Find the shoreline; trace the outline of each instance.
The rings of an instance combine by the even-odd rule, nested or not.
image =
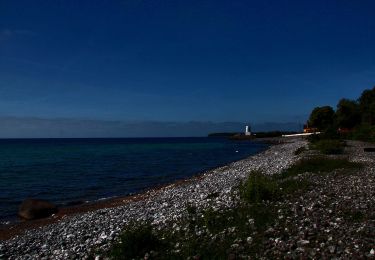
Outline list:
[[[228,166],[233,163],[239,161],[235,161],[228,164],[210,169],[204,172],[199,173],[191,177],[164,184],[161,184],[132,195],[126,195],[100,199],[77,205],[64,207],[59,208],[58,212],[50,217],[32,220],[21,220],[0,226],[0,242],[4,240],[8,240],[16,236],[21,235],[26,231],[55,223],[66,217],[71,217],[78,214],[83,214],[102,209],[108,209],[123,206],[129,203],[135,202],[147,199],[150,194],[161,192],[165,189],[176,187],[180,185],[185,185],[195,181],[199,181],[206,172],[222,168]]]
[[[256,140],[251,140],[254,142],[262,143],[268,146],[256,153],[248,156],[242,159],[220,165],[216,167],[197,173],[192,176],[161,184],[156,185],[133,194],[116,196],[108,198],[100,198],[96,200],[84,202],[84,203],[76,205],[59,207],[58,212],[50,217],[32,220],[23,220],[16,216],[15,215],[16,220],[12,221],[8,224],[4,224],[0,225],[0,242],[7,240],[19,235],[22,235],[25,231],[56,223],[66,217],[70,217],[78,214],[82,214],[102,209],[120,207],[132,202],[136,202],[142,200],[147,199],[149,194],[163,191],[164,189],[171,188],[181,185],[185,185],[195,181],[199,181],[205,173],[225,167],[229,166],[234,163],[251,158],[252,156],[260,154],[269,149],[274,145],[280,144],[286,139],[282,140],[279,138],[263,138]]]
[[[234,158],[226,162],[218,162],[216,165],[201,169],[195,172],[187,174],[183,177],[152,183],[150,183],[148,187],[143,187],[128,193],[115,193],[106,197],[100,197],[87,199],[83,198],[77,200],[67,201],[57,204],[51,200],[50,202],[55,204],[62,213],[63,215],[68,214],[70,215],[72,211],[85,212],[95,209],[103,208],[102,203],[118,205],[117,200],[132,198],[152,190],[157,190],[169,185],[182,182],[200,175],[208,171],[225,166],[237,161],[245,159],[255,154],[260,153],[269,148],[269,146],[280,143],[280,138],[264,138],[250,141],[255,144],[260,144],[264,146],[259,148],[255,153],[245,154],[238,158]],[[17,215],[18,208],[14,208],[11,214],[6,215],[2,218],[0,218],[0,241],[3,240],[1,232],[9,227],[12,227],[16,225],[30,225],[23,222],[37,222],[42,219],[30,220],[24,220]],[[41,199],[49,201],[48,197],[45,198],[41,197],[30,197],[32,198]],[[19,206],[22,201],[29,197],[23,197],[18,204]]]
[[[5,231],[1,230],[0,234],[4,239],[0,243],[0,249],[3,248],[7,255],[16,256],[24,255],[37,258],[43,255],[55,258],[76,257],[84,257],[94,249],[106,249],[118,236],[124,226],[132,220],[143,220],[152,219],[154,225],[164,225],[167,221],[179,219],[188,203],[200,208],[206,208],[212,204],[209,195],[215,193],[219,194],[215,202],[217,207],[230,207],[234,203],[231,196],[231,190],[245,178],[251,170],[261,169],[268,174],[276,174],[298,159],[293,153],[297,148],[307,143],[300,139],[293,140],[288,139],[285,143],[271,146],[266,150],[239,161],[233,162],[227,165],[204,172],[197,176],[170,184],[129,197],[114,198],[109,201],[100,201],[94,205],[88,205],[76,207],[72,207],[63,214],[59,213],[53,218],[38,220],[31,224],[23,224]],[[30,240],[34,246],[30,248]],[[65,248],[61,248],[61,244],[65,244]]]

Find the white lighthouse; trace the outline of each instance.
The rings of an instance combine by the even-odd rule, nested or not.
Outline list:
[[[251,135],[251,131],[249,126],[247,125],[246,124],[245,130],[245,134],[246,136],[250,136]]]

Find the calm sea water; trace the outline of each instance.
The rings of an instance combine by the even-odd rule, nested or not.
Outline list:
[[[16,139],[0,140],[0,221],[15,219],[18,206],[22,200],[29,197],[45,199],[61,206],[78,201],[90,201],[138,192],[154,186],[189,177],[208,169],[241,159],[267,148],[265,144],[249,142],[237,142],[219,138],[125,138],[121,139]]]

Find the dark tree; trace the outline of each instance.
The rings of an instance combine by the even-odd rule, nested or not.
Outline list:
[[[335,113],[332,107],[328,106],[324,106],[322,107],[316,107],[312,112],[309,118],[309,125],[313,127],[315,127],[322,131],[327,129],[333,125],[334,121],[334,117]]]
[[[337,106],[336,115],[336,122],[338,127],[345,128],[353,128],[361,123],[361,116],[359,104],[355,101],[347,99],[341,99],[338,104]]]
[[[375,87],[372,89],[363,91],[360,98],[359,99],[360,112],[362,116],[362,123],[365,124],[374,125],[375,123]]]

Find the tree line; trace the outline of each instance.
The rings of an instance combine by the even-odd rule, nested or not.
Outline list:
[[[338,134],[343,133],[351,138],[369,141],[375,141],[375,88],[364,90],[361,95],[357,100],[352,100],[344,98],[339,101],[335,110],[330,106],[317,107],[313,109],[308,120],[308,126],[316,128],[320,131],[327,133],[334,133]]]

